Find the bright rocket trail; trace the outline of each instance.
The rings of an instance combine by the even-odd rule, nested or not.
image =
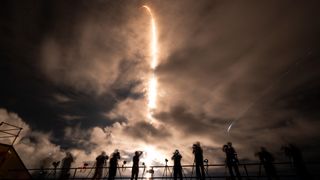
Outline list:
[[[157,32],[155,20],[152,13],[150,8],[148,6],[144,6],[142,7],[146,8],[151,18],[151,40],[150,44],[151,52],[151,59],[150,66],[152,70],[155,70],[156,67],[158,62],[158,49]]]
[[[157,66],[158,62],[158,49],[157,32],[155,20],[152,13],[150,8],[149,7],[144,5],[143,8],[145,8],[148,12],[150,16],[151,20],[151,25],[150,44],[150,53],[151,57],[150,62],[150,69],[152,70],[152,74],[149,80],[148,85],[148,116],[151,121],[152,119],[152,111],[156,108],[157,94],[157,80],[155,72],[154,72]]]

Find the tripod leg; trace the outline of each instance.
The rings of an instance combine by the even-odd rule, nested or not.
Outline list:
[[[91,173],[93,169],[94,167],[95,169],[96,164],[94,164],[94,166],[90,168],[90,170],[87,176],[87,179]]]
[[[107,171],[106,169],[106,176],[105,177],[107,178],[109,174],[109,169],[110,168],[106,167]]]
[[[168,166],[165,166],[163,174],[163,178],[166,179],[168,178],[168,170],[170,174],[171,174],[170,170]],[[169,180],[171,177],[170,175],[170,177]]]
[[[210,166],[206,165],[205,169],[205,173],[207,177],[209,177],[209,180],[211,180],[211,176],[210,178],[208,171],[208,167]]]
[[[185,175],[184,170],[182,167],[181,170],[184,178],[185,176],[186,178],[186,173]]]
[[[191,180],[192,180],[194,169],[195,163],[193,163],[192,168],[190,179]]]
[[[121,175],[120,168],[117,164],[117,168],[119,173],[120,179],[121,177]]]

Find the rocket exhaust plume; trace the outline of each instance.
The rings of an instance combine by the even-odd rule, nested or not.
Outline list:
[[[157,94],[157,78],[155,72],[155,70],[158,64],[158,48],[157,33],[157,29],[154,17],[151,10],[148,6],[144,5],[143,8],[145,8],[150,16],[151,20],[151,24],[150,43],[150,68],[152,72],[152,74],[149,80],[148,85],[148,103],[147,108],[148,106],[148,111],[147,118],[148,116],[150,122],[152,122],[153,116],[152,118],[152,113],[155,108],[156,108]]]

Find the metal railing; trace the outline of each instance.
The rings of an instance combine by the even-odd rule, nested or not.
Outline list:
[[[139,174],[138,179],[173,179],[173,166],[140,166]],[[242,163],[238,164],[239,170],[241,174],[242,179],[246,179],[250,180],[257,179],[261,180],[268,179],[267,175],[264,170],[263,164],[259,163]],[[205,164],[204,166],[206,179],[231,179],[228,170],[225,164]],[[295,169],[290,162],[275,162],[274,165],[277,170],[277,179],[297,179],[297,173]],[[66,169],[58,168],[44,168],[40,169],[28,169],[31,175],[36,179],[40,178],[45,179],[59,179],[61,172]],[[92,179],[96,167],[79,167],[77,168],[69,168],[69,179]],[[117,174],[115,179],[131,179],[131,166],[119,166],[117,169]],[[183,179],[197,179],[194,165],[182,165]],[[306,165],[312,169],[319,169],[320,163],[307,163]],[[105,166],[107,167],[103,167],[103,174],[102,179],[108,179],[108,171],[109,167]],[[319,173],[315,171],[310,171],[312,176],[316,179],[320,177]],[[13,172],[18,170],[10,170]]]

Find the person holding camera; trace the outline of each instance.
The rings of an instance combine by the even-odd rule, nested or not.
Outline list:
[[[200,145],[200,142],[195,143],[197,144],[193,144],[193,153],[195,157],[195,158],[196,172],[197,179],[203,180],[205,179],[205,175],[203,159],[203,151]]]
[[[70,152],[66,152],[66,155],[62,160],[61,173],[59,179],[68,179],[70,176],[70,172],[71,164],[73,163],[74,159],[71,153]]]
[[[106,160],[107,161],[109,157],[105,154],[107,153],[103,151],[102,152],[99,156],[96,157],[96,162],[95,171],[92,179],[101,179],[101,178],[103,174],[103,168],[106,164]]]
[[[114,180],[114,179],[116,175],[118,163],[118,161],[121,157],[120,156],[120,152],[117,150],[116,149],[114,153],[113,153],[109,163],[109,175],[108,180]]]
[[[235,150],[232,146],[232,144],[233,143],[229,142],[227,144],[223,146],[222,150],[225,152],[226,156],[226,164],[229,170],[230,175],[232,180],[235,180],[235,178],[233,170],[233,168],[235,172],[238,180],[241,180],[241,174],[240,174],[238,166],[239,162],[237,156],[237,154]]]
[[[139,159],[143,152],[141,151],[136,151],[134,156],[133,157],[133,162],[132,171],[131,180],[133,180],[135,177],[135,180],[137,180],[139,172]]]
[[[182,157],[178,150],[175,150],[171,159],[174,161],[173,172],[174,176],[174,180],[177,180],[178,175],[180,179],[181,180],[183,179],[182,173],[182,169],[181,162]]]

